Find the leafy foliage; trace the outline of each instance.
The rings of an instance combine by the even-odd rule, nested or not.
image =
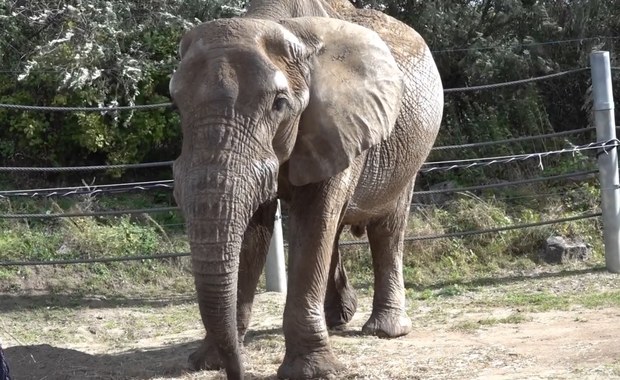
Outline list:
[[[149,104],[168,101],[168,80],[176,62],[178,41],[185,30],[202,21],[241,14],[247,0],[157,0],[143,1],[67,0],[9,0],[0,5],[0,27],[4,32],[0,37],[0,103],[70,106],[103,106]],[[354,0],[356,6],[380,9],[406,22],[420,32],[434,52],[445,88],[462,87],[521,79],[586,66],[592,49],[610,50],[616,63],[615,46],[620,39],[620,3],[609,0],[549,1],[521,0],[432,1],[412,0]],[[0,164],[14,163],[49,164],[117,163],[159,159],[166,160],[175,156],[180,140],[177,115],[170,110],[94,113],[38,113],[0,109]],[[438,144],[456,144],[522,136],[583,127],[588,125],[589,73],[585,72],[547,81],[489,91],[448,94],[446,98],[445,116]],[[491,148],[483,154],[516,153],[533,150],[531,145]],[[456,158],[448,152],[435,155],[434,159]],[[441,180],[446,176],[427,176],[429,182]],[[457,158],[480,153],[459,151]],[[486,175],[499,176],[503,174],[487,170]],[[547,42],[573,40],[561,43]]]
[[[445,88],[457,88],[511,81],[589,66],[589,53],[593,50],[610,50],[612,55],[612,66],[618,57],[614,47],[620,39],[619,30],[620,3],[612,1],[538,1],[532,0],[484,1],[358,1],[358,6],[382,9],[416,28],[425,39],[433,51]],[[588,127],[590,73],[586,71],[551,80],[492,90],[447,94],[443,123],[437,145],[460,144],[542,134],[552,132]],[[475,152],[440,153],[433,156],[436,160],[530,152],[564,148],[566,141],[547,141],[509,147],[500,146]],[[492,169],[484,171],[488,177],[511,179]],[[445,179],[454,173],[444,175],[424,176],[431,182]],[[582,136],[575,143],[590,142],[592,136]],[[521,170],[512,170],[513,176],[521,176]],[[474,173],[475,181],[480,182],[480,173]]]
[[[168,102],[168,81],[175,64],[178,42],[184,31],[204,20],[238,14],[244,4],[240,1],[193,1],[159,0],[127,2],[96,0],[58,1],[39,0],[5,2],[0,8],[0,28],[5,31],[0,38],[0,103],[66,106],[113,106]],[[147,112],[136,111],[97,113],[40,113],[0,110],[0,154],[3,162],[18,161],[54,164],[73,164],[86,161],[104,161],[112,163],[142,161],[145,157],[162,155],[169,159],[180,141],[177,116],[170,110],[160,109]]]

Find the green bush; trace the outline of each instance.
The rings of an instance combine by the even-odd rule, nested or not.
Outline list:
[[[127,1],[84,0],[80,1],[8,0],[0,5],[0,103],[67,106],[103,106],[149,104],[169,101],[168,82],[176,63],[178,43],[183,32],[202,21],[241,14],[247,0]],[[489,1],[436,1],[356,0],[355,6],[378,8],[406,22],[418,30],[433,49],[445,88],[462,87],[521,79],[588,65],[588,54],[593,49],[610,49],[615,64],[614,38],[586,38],[613,35],[620,29],[620,4],[607,1],[541,2],[515,0],[499,2]],[[128,112],[88,113],[49,113],[0,109],[0,164],[69,165],[91,163],[117,163],[172,159],[178,153],[180,137],[178,116],[169,109]],[[445,118],[437,144],[457,144],[515,137],[583,127],[588,124],[589,74],[585,72],[549,81],[488,91],[450,94],[446,96]],[[457,158],[516,153],[549,147],[528,143],[514,146],[498,146],[480,151],[458,152]],[[457,176],[451,173],[427,175],[425,181],[432,183]],[[490,168],[483,176],[494,179],[507,173]],[[535,45],[539,42],[585,38],[569,43]],[[434,153],[436,159],[454,159],[454,152]],[[480,177],[477,171],[463,177],[464,182]],[[590,141],[590,136],[585,136],[572,141]],[[563,141],[552,146],[564,147]]]
[[[86,0],[78,2],[37,0],[23,1],[9,1],[0,4],[0,65],[0,103],[33,105],[102,107],[169,102],[168,82],[177,60],[178,42],[185,31],[199,22],[213,18],[230,16],[242,11],[243,1],[204,1],[172,2],[165,0],[145,2]],[[0,109],[0,165],[17,161],[41,165],[72,165],[92,162],[124,163],[158,159],[169,160],[175,156],[180,145],[179,119],[171,109],[94,113],[44,113]]]

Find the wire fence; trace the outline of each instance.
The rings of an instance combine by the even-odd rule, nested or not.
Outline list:
[[[557,155],[570,154],[574,155],[586,151],[595,151],[602,154],[619,146],[620,140],[614,139],[602,142],[596,142],[578,146],[572,146],[560,150],[484,158],[429,162],[425,163],[420,171],[424,173],[479,167],[538,159],[541,167],[543,158]],[[161,180],[100,185],[0,191],[0,199],[22,197],[35,198],[66,197],[80,195],[90,195],[115,194],[134,191],[169,190],[173,188],[173,180]],[[147,214],[179,211],[177,207],[155,207],[151,208],[57,213],[12,213],[0,214],[0,219],[43,219],[89,217],[104,217],[128,214]],[[436,239],[457,238],[468,236],[501,232],[600,217],[601,212],[592,212],[566,218],[530,223],[496,227],[482,230],[458,231],[442,234],[405,237],[407,242]],[[100,263],[178,258],[190,255],[187,253],[166,253],[160,254],[40,261],[21,260],[13,261],[0,261],[0,266],[57,265]],[[0,172],[53,172],[57,173],[158,168],[171,167],[172,161],[146,163],[64,167],[0,167]],[[521,186],[546,181],[554,181],[587,176],[597,173],[598,169],[514,181],[455,188],[417,191],[415,196],[485,190],[511,186]],[[133,110],[151,110],[159,108],[170,107],[170,102],[150,105],[107,107],[55,107],[0,104],[0,108],[27,111],[64,112],[111,112]],[[582,128],[573,130],[493,141],[435,147],[435,151],[459,149],[469,149],[501,144],[506,144],[560,137],[591,131],[595,128]],[[548,75],[520,80],[486,85],[447,89],[445,93],[464,92],[493,89],[552,79],[589,70],[589,68],[580,68]],[[340,242],[342,247],[369,244],[366,240]],[[173,223],[164,226],[175,227],[183,226],[183,223]]]
[[[589,66],[566,71],[535,77],[524,79],[506,82],[475,86],[444,89],[445,94],[466,92],[488,90],[530,83],[540,81],[552,79],[568,75],[582,72],[590,70]]]
[[[108,112],[125,111],[144,111],[162,108],[168,108],[172,107],[172,103],[168,102],[169,103],[164,103],[145,105],[121,106],[106,106],[102,107],[82,106],[66,107],[68,106],[46,106],[24,105],[10,104],[0,103],[0,108],[11,110],[28,111],[53,112],[100,112],[104,113]]]
[[[498,140],[455,145],[449,145],[433,147],[431,151],[439,151],[461,149],[468,149],[500,145],[510,144],[543,139],[560,137],[594,131],[595,127],[586,127],[588,128],[583,128],[558,132],[551,133],[534,136],[527,136]]]
[[[152,208],[136,209],[116,210],[112,210],[92,212],[80,212],[58,213],[34,213],[12,214],[0,214],[0,219],[43,219],[64,218],[87,217],[113,216],[120,215],[148,214],[179,211],[179,207],[164,207]]]
[[[85,166],[61,167],[0,167],[0,172],[71,172],[90,171],[119,170],[138,169],[162,167],[171,167],[174,161],[155,162],[134,164],[120,164]],[[516,138],[485,142],[442,146],[431,148],[434,150],[444,150],[467,149],[502,144],[508,144],[536,140],[559,137],[593,131],[593,127],[551,133],[536,136],[516,137]],[[500,162],[487,163],[488,161],[499,160],[522,160],[566,153],[574,153],[583,150],[598,149],[600,144],[609,144],[609,141],[604,143],[593,143],[582,146],[576,146],[569,148],[551,152],[532,153],[525,155],[517,155],[480,159],[475,159],[477,163],[473,166],[489,165],[495,163],[504,163]],[[456,160],[451,162],[462,164],[470,161],[462,160]],[[424,166],[443,163],[441,162],[426,162]],[[37,192],[34,190],[17,190],[14,192]],[[0,192],[0,197],[8,195],[8,192]],[[46,191],[53,191],[53,189],[39,189],[41,192]],[[441,170],[445,170],[442,168],[428,170],[428,171]],[[66,188],[69,192],[77,188]]]
[[[120,170],[139,169],[172,166],[173,161],[165,161],[161,162],[157,162],[133,164],[118,164],[104,165],[84,166],[62,167],[0,167],[0,172],[68,172],[91,171],[114,170]]]
[[[539,160],[539,166],[544,169],[542,159],[551,156],[563,154],[573,154],[584,151],[593,150],[600,150],[604,152],[610,149],[617,147],[620,140],[614,139],[603,142],[597,142],[579,146],[574,146],[570,148],[565,148],[560,150],[534,153],[484,158],[429,162],[424,163],[420,171],[422,173],[427,173],[435,171],[447,171],[457,169],[470,169],[476,167],[483,167],[498,164],[505,164],[533,159],[534,158]]]
[[[467,236],[503,232],[512,230],[539,227],[547,225],[564,223],[569,222],[600,217],[602,213],[599,212],[595,213],[589,213],[576,216],[545,221],[513,225],[480,230],[460,231],[443,234],[427,235],[411,237],[405,237],[405,242],[441,239],[459,237],[461,238]],[[345,246],[364,245],[369,243],[365,240],[357,240],[353,241],[349,241],[341,242],[340,245]]]
[[[512,186],[520,186],[528,184],[538,183],[548,181],[552,181],[571,178],[585,177],[586,176],[598,173],[598,170],[590,170],[588,171],[583,171],[558,175],[533,178],[515,181],[500,182],[491,184],[453,188],[415,191],[414,197],[426,195],[433,195],[450,193],[486,190]]]
[[[173,180],[161,180],[157,181],[135,182],[128,183],[110,184],[100,185],[52,188],[17,190],[10,190],[0,191],[0,199],[6,198],[19,197],[38,198],[61,197],[79,196],[84,195],[93,196],[103,194],[116,194],[137,191],[147,191],[157,189],[164,189],[168,190],[173,188]]]
[[[138,105],[119,106],[115,105],[92,107],[94,106],[49,106],[12,104],[0,103],[0,109],[5,109],[17,111],[57,112],[99,112],[104,113],[122,111],[145,111],[163,108],[170,108],[174,105],[170,102],[165,103]],[[445,94],[487,90],[523,84],[552,79],[589,70],[589,67],[584,67],[541,76],[518,80],[499,83],[444,89]]]
[[[160,254],[129,256],[90,258],[82,258],[58,260],[34,261],[36,260],[6,261],[0,261],[0,267],[15,266],[59,265],[83,264],[98,263],[105,263],[131,261],[158,260],[185,257],[190,256],[190,253],[167,253],[165,254]],[[530,228],[581,220],[596,218],[600,217],[603,213],[591,213],[564,218],[538,222],[499,227],[481,230],[462,231],[443,234],[429,235],[410,237],[406,237],[404,241],[409,242],[450,238],[496,233],[504,232],[512,230]],[[352,241],[343,241],[339,243],[339,247],[345,247],[367,245],[368,240],[354,240]],[[285,248],[288,248],[288,244],[284,244]]]
[[[540,42],[522,43],[512,44],[508,45],[471,47],[456,47],[437,49],[431,49],[432,53],[444,53],[465,52],[474,51],[497,50],[506,50],[510,49],[534,47],[552,45],[560,45],[574,43],[584,43],[582,42],[592,41],[599,44],[603,40],[618,40],[620,37],[614,36],[596,36],[594,37],[547,41]]]

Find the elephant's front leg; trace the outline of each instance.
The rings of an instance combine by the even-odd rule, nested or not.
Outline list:
[[[273,229],[275,213],[277,206],[277,201],[273,200],[261,206],[251,220],[244,236],[240,257],[238,284],[237,307],[237,326],[239,343],[242,345],[249,326],[255,292],[265,261],[268,250]],[[220,359],[214,342],[207,332],[206,336],[201,345],[189,358],[190,366],[193,370],[214,370],[223,368],[223,364]]]
[[[361,330],[365,333],[387,338],[396,337],[408,334],[412,328],[411,319],[406,315],[405,302],[405,292],[403,275],[402,271],[403,259],[404,237],[408,219],[411,188],[401,196],[396,207],[392,212],[368,225],[367,230],[373,262],[374,276],[374,290],[372,314]]]
[[[293,188],[289,211],[289,234],[290,232],[288,291],[283,321],[283,328],[286,344],[286,351],[284,360],[278,371],[278,376],[283,378],[302,379],[325,377],[343,369],[331,350],[323,309],[331,256],[334,242],[346,202],[346,183],[333,179],[323,183]]]

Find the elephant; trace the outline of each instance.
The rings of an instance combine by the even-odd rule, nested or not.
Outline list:
[[[411,321],[405,312],[405,294],[402,267],[403,243],[415,177],[436,139],[443,112],[443,88],[434,60],[423,38],[410,27],[380,12],[354,9],[346,0],[253,0],[243,17],[214,20],[198,25],[184,35],[179,45],[180,62],[170,81],[170,96],[180,115],[183,136],[181,151],[173,166],[175,198],[185,218],[200,314],[207,334],[199,348],[189,356],[190,365],[194,370],[224,368],[229,379],[244,378],[242,346],[249,324],[254,295],[267,252],[278,198],[287,203],[289,215],[288,289],[283,319],[285,355],[277,376],[294,379],[324,377],[344,369],[330,348],[327,326],[336,328],[348,322],[355,311],[355,296],[341,264],[338,240],[346,225],[357,235],[367,234],[373,262],[375,290],[372,313],[362,331],[384,337],[401,336],[411,331]]]

